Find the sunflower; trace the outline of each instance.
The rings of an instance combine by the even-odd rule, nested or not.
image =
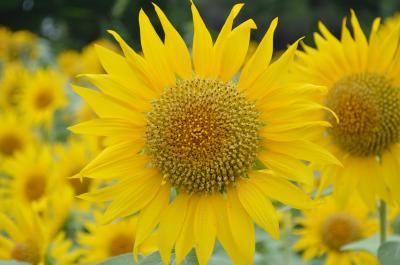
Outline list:
[[[19,63],[8,63],[4,69],[0,83],[0,108],[3,108],[3,110],[8,111],[15,108],[16,105],[18,105],[18,97],[25,88],[27,84],[28,78],[28,74],[25,68]]]
[[[9,60],[12,61],[24,60],[27,61],[37,59],[39,53],[38,48],[39,40],[38,36],[33,33],[29,31],[24,30],[20,30],[13,33],[11,37],[11,40],[9,44]]]
[[[33,124],[41,124],[52,125],[53,117],[55,111],[65,106],[67,102],[66,95],[64,91],[65,81],[59,74],[51,70],[40,69],[36,71],[29,81],[29,86],[27,87],[22,95],[22,100],[20,105],[24,113]]]
[[[99,214],[95,211],[95,222],[86,222],[84,225],[88,232],[81,232],[78,236],[78,242],[80,245],[80,254],[82,255],[81,264],[93,264],[98,263],[114,256],[115,256],[127,253],[131,253],[134,245],[137,228],[137,218],[133,217],[114,223],[103,225],[99,222],[100,218]],[[156,250],[157,242],[154,234],[140,245],[139,252],[146,255]]]
[[[80,255],[79,251],[75,249],[73,249],[73,245],[72,241],[68,240],[65,235],[64,233],[60,232],[53,241],[52,241],[48,251],[48,257],[51,259],[52,265],[73,265],[80,264],[76,261],[79,259]]]
[[[303,257],[307,260],[324,255],[326,256],[325,265],[378,265],[377,259],[373,254],[363,251],[351,251],[341,250],[347,244],[370,237],[378,231],[378,224],[376,220],[370,217],[368,209],[363,202],[358,196],[354,196],[344,205],[335,200],[333,196],[329,196],[324,198],[322,203],[312,210],[304,213],[304,217],[299,220],[299,224],[303,227],[297,231],[301,237],[296,243],[294,248],[298,250],[303,250]]]
[[[31,144],[35,142],[35,139],[32,133],[26,123],[13,112],[9,111],[6,113],[0,114],[0,165],[2,165],[4,160],[13,156],[17,151],[21,151]]]
[[[3,167],[4,172],[10,177],[4,180],[4,185],[1,187],[3,196],[11,200],[27,204],[42,202],[46,197],[55,187],[55,180],[52,165],[52,158],[48,147],[44,146],[39,147],[35,145],[32,145],[27,147],[24,151],[15,153],[14,157],[5,161]]]
[[[57,167],[57,173],[60,182],[69,186],[73,189],[75,196],[89,191],[90,187],[93,183],[90,179],[84,179],[81,181],[75,178],[71,178],[80,172],[89,161],[90,156],[91,158],[91,153],[87,144],[75,138],[71,138],[68,142],[68,145],[61,145],[57,146],[56,150],[58,158]]]
[[[26,262],[33,265],[44,265],[51,259],[51,264],[58,265],[74,265],[79,255],[76,251],[71,250],[72,242],[66,239],[63,233],[58,234],[52,241],[52,236],[48,233],[47,226],[40,217],[38,212],[34,211],[31,207],[26,207],[17,203],[9,212],[9,217],[0,211],[0,231],[4,233],[0,233],[0,260],[14,260]]]
[[[45,228],[41,222],[39,216],[29,207],[24,207],[17,203],[18,206],[14,208],[12,218],[0,212],[0,230],[2,233],[0,233],[0,260],[8,260],[13,259],[19,261],[23,261],[31,263],[33,265],[44,264],[44,259],[46,250],[46,246],[48,243]],[[5,232],[9,236],[5,236],[4,232]]]
[[[98,179],[114,179],[116,184],[79,196],[85,199],[96,201],[112,201],[101,220],[105,223],[117,218],[138,213],[134,252],[136,254],[140,245],[158,226],[160,252],[164,263],[168,264],[174,244],[177,264],[195,247],[199,264],[207,264],[217,238],[236,264],[252,263],[255,245],[253,220],[275,238],[279,238],[278,217],[270,199],[277,200],[297,208],[309,207],[312,202],[306,194],[291,181],[312,182],[312,171],[299,159],[321,163],[340,163],[322,147],[308,141],[316,128],[330,125],[323,121],[310,119],[311,114],[322,107],[311,100],[322,88],[307,84],[290,84],[285,82],[297,45],[296,41],[274,64],[269,64],[272,55],[273,35],[278,19],[273,20],[265,36],[252,56],[243,67],[240,76],[236,77],[246,57],[251,30],[257,27],[251,18],[232,29],[233,22],[243,5],[235,5],[214,43],[196,7],[192,4],[194,31],[192,59],[182,38],[159,8],[155,8],[164,30],[165,40],[161,41],[144,11],[140,11],[139,19],[143,57],[125,43],[117,33],[110,31],[122,48],[124,57],[101,46],[96,47],[98,56],[107,74],[86,76],[100,91],[75,86],[74,90],[85,99],[100,118],[71,127],[72,132],[109,137],[111,144],[81,171],[81,176]]]
[[[320,98],[321,103],[325,104],[337,114],[340,122],[336,124],[331,116],[326,117],[333,123],[333,128],[328,128],[323,136],[323,140],[334,155],[345,164],[343,168],[329,166],[324,168],[321,183],[321,190],[332,183],[335,195],[344,202],[355,190],[359,193],[365,202],[371,207],[375,207],[377,197],[388,201],[391,194],[400,203],[400,143],[400,78],[398,74],[400,70],[400,52],[399,45],[400,23],[390,31],[380,31],[380,18],[374,20],[369,38],[365,36],[353,11],[350,19],[353,30],[353,37],[346,25],[346,17],[343,21],[342,32],[340,40],[333,36],[323,24],[319,23],[320,34],[315,32],[316,49],[304,44],[304,51],[298,53],[298,64],[294,72],[298,80],[307,80],[317,85],[327,86],[328,90],[325,96]]]

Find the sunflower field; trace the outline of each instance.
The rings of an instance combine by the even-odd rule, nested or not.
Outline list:
[[[366,1],[262,0],[237,3],[227,0],[172,0],[168,1],[128,0],[103,1],[51,0],[3,0],[0,6],[0,265],[371,265],[400,265],[400,4],[397,0]]]

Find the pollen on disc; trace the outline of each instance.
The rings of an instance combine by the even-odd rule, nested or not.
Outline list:
[[[400,88],[393,87],[390,81],[381,75],[368,73],[362,73],[348,76],[344,78],[335,84],[331,89],[327,97],[327,106],[333,110],[339,117],[339,123],[333,120],[331,122],[333,126],[329,131],[332,136],[334,143],[343,150],[353,155],[362,156],[379,155],[400,140]]]
[[[160,98],[153,103],[153,110],[147,114],[146,145],[146,151],[152,158],[152,164],[160,169],[165,179],[174,186],[185,190],[191,193],[196,192],[203,192],[207,193],[217,191],[222,192],[229,185],[233,183],[240,177],[246,177],[248,171],[254,164],[257,155],[259,138],[258,133],[260,124],[254,102],[248,101],[242,93],[238,92],[235,85],[221,81],[195,78],[196,79],[180,81],[173,87],[165,89]]]

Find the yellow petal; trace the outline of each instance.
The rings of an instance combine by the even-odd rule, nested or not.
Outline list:
[[[147,178],[139,179],[128,187],[125,192],[116,197],[108,207],[101,219],[101,223],[108,223],[113,220],[133,214],[141,210],[153,200],[161,186],[161,179],[157,176],[150,176]]]
[[[219,73],[219,69],[221,68],[221,61],[225,45],[226,45],[229,34],[231,33],[234,20],[244,5],[245,4],[235,4],[232,9],[221,30],[218,36],[213,48],[213,54],[216,56],[212,59],[214,60],[211,65],[213,69],[212,72],[212,77],[216,77]]]
[[[267,196],[272,199],[279,201],[291,207],[301,209],[306,209],[314,206],[314,202],[307,196],[305,192],[290,182],[282,178],[261,172],[254,172],[251,174],[250,181],[256,186]]]
[[[300,160],[304,160],[320,164],[331,164],[342,165],[334,156],[321,146],[305,140],[298,140],[296,141],[284,142],[278,143],[280,142],[269,142],[264,145],[273,152],[285,154],[292,157]]]
[[[136,136],[143,136],[144,134],[145,119],[139,120],[135,120],[133,119],[128,121],[115,118],[104,118],[100,119],[95,119],[77,124],[68,128],[71,131],[78,134],[85,134],[101,136],[125,136],[130,137],[134,135]]]
[[[210,203],[210,198],[207,196],[201,196],[198,203],[194,223],[194,235],[196,248],[196,252],[199,263],[199,265],[206,265],[212,253],[214,247],[217,230],[217,221],[213,207]]]
[[[199,77],[208,77],[210,74],[212,64],[209,63],[213,61],[213,44],[211,36],[198,11],[196,7],[192,1],[191,9],[192,11],[194,30],[193,43],[192,52],[194,68],[196,73]]]
[[[129,176],[137,174],[143,174],[155,172],[156,171],[145,166],[150,162],[148,157],[136,154],[141,148],[138,143],[130,141],[131,142],[124,142],[105,148],[100,154],[81,170],[80,174],[85,177],[107,179],[115,178],[118,176]]]
[[[307,166],[302,162],[296,159],[284,154],[280,154],[275,152],[265,151],[261,151],[259,155],[260,160],[267,166],[274,171],[283,177],[292,180],[309,185],[312,185],[313,181],[313,173],[311,168]]]
[[[185,220],[182,226],[182,229],[176,241],[175,249],[176,257],[176,264],[179,265],[190,251],[193,247],[195,243],[194,232],[194,224],[199,196],[192,195],[188,203],[186,217],[185,215]]]
[[[141,42],[143,53],[145,58],[147,62],[153,66],[157,75],[152,78],[158,78],[161,82],[160,90],[164,89],[165,87],[169,87],[175,85],[175,76],[168,62],[164,45],[163,44],[152,25],[149,19],[142,9],[139,13],[139,21]]]
[[[192,71],[191,60],[189,52],[187,47],[183,39],[177,31],[170,22],[166,16],[160,8],[154,3],[153,4],[154,6],[163,28],[165,36],[165,47],[167,55],[168,60],[170,64],[173,68],[176,73],[183,79],[191,79],[192,75]]]
[[[248,263],[251,264],[253,260],[255,251],[255,235],[254,226],[252,220],[242,205],[238,198],[236,189],[233,188],[228,191],[227,201],[228,219],[233,238],[235,243],[242,252]]]
[[[127,87],[121,84],[118,80],[109,75],[103,74],[89,74],[85,75],[80,75],[98,88],[104,93],[111,97],[113,97],[129,105],[136,110],[141,109],[148,110],[150,104],[147,102],[158,97],[158,94],[151,89],[147,87],[144,83],[139,80],[136,81],[130,80],[130,85],[131,86]]]
[[[280,58],[273,63],[266,69],[261,73],[255,82],[249,87],[245,87],[246,90],[250,99],[260,100],[267,95],[269,91],[268,87],[273,87],[281,78],[283,75],[287,74],[289,67],[292,65],[294,56],[297,49],[298,43],[301,40],[299,39],[287,49],[284,54],[280,56]]]
[[[229,222],[227,208],[227,203],[225,199],[222,195],[218,194],[213,196],[212,197],[212,204],[214,207],[216,213],[217,211],[217,220],[218,224],[217,235],[219,241],[234,263],[236,265],[241,265],[246,263],[246,258],[245,256],[235,242],[232,234],[233,232],[229,226]]]
[[[277,26],[278,18],[275,18],[271,23],[267,32],[259,44],[256,50],[244,67],[241,73],[239,83],[238,85],[239,89],[244,89],[251,86],[253,81],[255,81],[258,76],[267,68],[270,62],[272,56],[273,50],[273,38],[274,32]]]
[[[118,118],[125,119],[128,117],[140,117],[141,114],[136,111],[128,106],[123,105],[122,103],[104,94],[98,92],[92,89],[88,89],[83,87],[76,86],[72,86],[74,92],[81,96],[99,117],[106,118]]]
[[[250,39],[250,33],[251,29],[255,29],[256,26],[253,20],[248,20],[243,23],[234,29],[228,36],[223,51],[222,50],[221,66],[219,70],[220,74],[219,75],[222,80],[228,81],[237,73],[239,69],[242,65],[246,56]]]
[[[170,190],[171,189],[170,185],[164,185],[159,191],[155,198],[149,203],[149,205],[142,210],[139,215],[137,223],[135,239],[134,254],[136,258],[138,253],[139,247],[149,236],[153,231],[156,226],[159,222],[161,215],[162,211],[167,208],[168,204],[169,204]]]
[[[259,190],[257,186],[250,182],[243,179],[237,187],[237,191],[239,199],[244,208],[247,212],[258,225],[271,235],[274,239],[279,240],[279,223],[276,211],[273,206],[270,200]]]
[[[183,224],[187,213],[187,206],[190,198],[191,197],[183,192],[178,194],[176,198],[169,206],[166,210],[162,217],[159,228],[159,248],[160,254],[162,259],[165,264],[169,264],[171,256],[171,252],[175,242],[179,235],[182,229]]]
[[[142,81],[146,82],[146,84],[150,86],[153,90],[158,91],[159,87],[157,83],[153,77],[154,75],[154,69],[152,69],[146,60],[141,56],[135,52],[132,48],[128,46],[124,40],[119,36],[119,34],[114,31],[110,30],[108,30],[109,33],[113,35],[113,37],[117,40],[121,47],[126,57],[127,62],[129,63],[131,67],[137,71],[140,75]]]

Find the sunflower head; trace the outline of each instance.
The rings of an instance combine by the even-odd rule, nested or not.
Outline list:
[[[238,92],[235,85],[211,79],[193,79],[178,82],[174,87],[165,90],[158,100],[153,103],[152,110],[147,115],[146,140],[146,150],[152,158],[152,163],[160,169],[165,179],[177,188],[182,188],[189,192],[203,192],[208,193],[217,191],[222,192],[240,178],[247,177],[248,172],[255,163],[259,144],[259,138],[258,131],[260,127],[259,115],[253,102],[247,100],[242,92]]]
[[[393,87],[391,82],[385,76],[371,73],[361,73],[344,77],[333,85],[327,96],[327,106],[331,108],[340,118],[339,124],[332,120],[333,127],[329,131],[335,144],[352,155],[361,156],[381,155],[385,151],[391,146],[400,141],[400,88]]]
[[[55,111],[65,106],[66,102],[66,96],[64,90],[64,79],[62,78],[56,73],[49,70],[38,70],[31,78],[29,85],[24,92],[22,96],[23,103],[21,105],[27,118],[36,124],[51,123]]]
[[[9,158],[13,156],[16,152],[25,150],[24,149],[28,146],[34,142],[34,138],[29,128],[24,121],[17,117],[17,115],[12,112],[7,112],[9,113],[0,116],[0,158]]]
[[[326,265],[328,261],[334,264],[351,264],[357,260],[362,264],[369,265],[376,265],[377,261],[376,257],[363,251],[341,250],[346,245],[356,241],[365,239],[371,236],[379,229],[376,220],[370,216],[368,209],[359,197],[355,196],[348,202],[344,205],[331,196],[327,196],[314,210],[304,212],[304,217],[300,219],[299,223],[301,227],[298,231],[300,238],[294,247],[298,250],[302,250],[304,258],[308,260],[317,256],[326,255]]]
[[[7,197],[15,199],[17,201],[27,203],[42,201],[47,195],[53,186],[54,180],[53,181],[52,162],[51,156],[47,147],[38,148],[36,145],[29,145],[24,151],[16,153],[14,157],[5,161],[3,168],[5,173],[12,178],[4,180],[9,183],[2,188]]]
[[[236,264],[252,263],[255,249],[253,220],[275,238],[279,238],[279,226],[277,214],[271,200],[278,200],[298,208],[308,207],[313,203],[306,194],[289,180],[305,183],[312,182],[312,172],[304,161],[340,164],[331,154],[311,141],[314,129],[330,125],[326,122],[310,118],[323,107],[312,102],[312,98],[321,92],[321,88],[303,83],[290,83],[288,77],[298,42],[294,43],[280,58],[271,63],[273,40],[277,19],[273,20],[265,36],[251,57],[247,59],[251,31],[257,27],[251,18],[233,28],[234,21],[244,4],[238,4],[233,7],[217,38],[213,40],[195,5],[191,4],[194,32],[191,55],[183,39],[160,8],[154,5],[164,31],[164,41],[160,38],[143,10],[139,14],[140,33],[143,55],[136,53],[116,32],[110,31],[119,43],[124,56],[97,45],[96,51],[106,74],[84,76],[100,90],[74,86],[74,91],[83,97],[99,118],[70,127],[74,132],[107,137],[107,147],[79,173],[87,178],[115,180],[111,186],[78,196],[91,201],[112,201],[101,220],[106,223],[118,218],[138,213],[137,229],[134,242],[134,255],[138,253],[141,245],[158,226],[160,252],[163,262],[168,265],[174,245],[178,265],[194,246],[200,264],[207,264],[217,237]]]

